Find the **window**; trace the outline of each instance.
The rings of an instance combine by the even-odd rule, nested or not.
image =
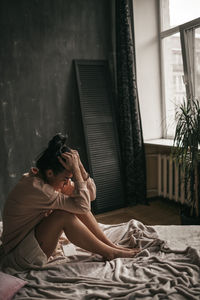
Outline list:
[[[195,96],[200,98],[200,17],[200,0],[160,0],[160,5],[161,29],[160,33],[161,43],[162,86],[163,102],[163,138],[173,138],[176,124],[175,116],[177,107],[184,99],[188,99]]]
[[[193,20],[200,17],[200,1],[198,0],[161,0],[161,30],[163,31],[177,26]]]
[[[195,87],[196,95],[200,100],[200,27],[196,29],[195,30],[195,52],[196,50],[195,57],[195,68],[196,66],[195,73]]]

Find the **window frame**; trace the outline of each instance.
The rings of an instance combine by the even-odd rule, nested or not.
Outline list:
[[[165,83],[164,62],[164,54],[163,39],[178,33],[181,35],[181,30],[187,30],[193,28],[200,28],[200,17],[179,25],[166,30],[162,30],[163,19],[162,10],[161,0],[159,0],[159,38],[160,58],[160,63],[161,83],[161,106],[162,128],[162,135],[164,139],[172,139],[175,137],[171,136],[167,136],[167,132],[166,111],[166,106],[165,87]],[[183,69],[185,69],[184,66],[186,62],[183,57]],[[181,54],[182,52],[182,47],[181,49]]]

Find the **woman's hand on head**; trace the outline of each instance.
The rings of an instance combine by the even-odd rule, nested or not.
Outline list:
[[[79,155],[77,155],[78,151],[77,153],[73,151],[77,151],[75,150],[71,150],[71,152],[66,152],[61,154],[62,158],[60,157],[58,157],[58,159],[63,166],[66,170],[71,172],[73,173],[75,169],[79,168]],[[63,157],[64,159],[64,160],[62,159]]]
[[[70,148],[71,153],[72,153],[77,156],[78,162],[79,160],[79,166],[81,162],[80,157],[80,156],[77,150],[71,149]]]
[[[80,159],[77,151],[75,150],[71,150],[71,152],[66,152],[61,154],[62,158],[60,157],[58,157],[58,158],[60,162],[67,171],[72,173],[73,175],[73,180],[76,181],[80,181],[80,182],[84,181],[81,173],[80,166]]]

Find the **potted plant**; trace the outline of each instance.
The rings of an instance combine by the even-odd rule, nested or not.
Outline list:
[[[175,160],[179,165],[182,171],[183,175],[181,179],[184,183],[184,186],[186,201],[185,203],[181,205],[181,218],[182,224],[200,224],[200,158],[199,148],[200,146],[200,103],[198,99],[194,98],[183,102],[177,109],[176,114],[176,119],[177,123],[176,125],[172,151],[172,155]]]

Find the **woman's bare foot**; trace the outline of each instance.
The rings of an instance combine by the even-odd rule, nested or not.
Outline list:
[[[139,253],[141,250],[141,248],[126,248],[122,246],[117,246],[117,245],[113,248],[124,251],[131,252]]]
[[[118,249],[113,248],[104,259],[109,260],[111,260],[117,258],[131,258],[135,256],[135,255],[141,251],[140,249],[129,249],[130,251]]]
[[[118,245],[115,245],[114,243],[113,248],[120,250],[129,251],[133,250],[130,248],[126,248],[122,246]]]
[[[112,248],[124,251],[130,251],[128,252],[132,251],[136,251],[137,253],[141,251],[141,249],[139,248],[126,248],[122,246],[114,244],[115,243],[111,243],[108,245],[112,247]]]

